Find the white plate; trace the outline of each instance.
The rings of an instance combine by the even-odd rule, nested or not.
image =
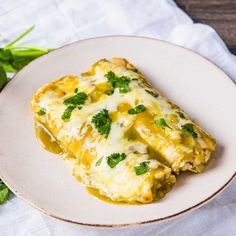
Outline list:
[[[236,97],[236,90],[234,84],[227,75],[207,60],[189,50],[160,41],[146,38],[123,36],[115,36],[90,39],[77,42],[54,51],[32,62],[17,74],[14,78],[3,90],[0,94],[0,170],[1,176],[14,193],[24,199],[33,206],[54,217],[83,225],[111,227],[141,224],[169,219],[202,205],[211,199],[229,183],[235,175],[236,159],[236,111],[235,107]],[[87,70],[90,65],[102,58],[109,58],[112,57],[125,57],[131,62],[167,97],[182,108],[205,129],[216,138],[218,146],[213,158],[205,172],[201,174],[187,174],[181,176],[171,192],[159,202],[140,206],[114,205],[100,201],[89,195],[85,189],[69,173],[67,166],[59,156],[47,152],[40,147],[35,138],[33,124],[33,115],[30,105],[31,96],[44,84],[65,75],[72,74],[77,75]]]

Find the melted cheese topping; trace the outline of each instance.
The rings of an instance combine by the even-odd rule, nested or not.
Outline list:
[[[88,72],[78,76],[67,76],[57,81],[47,84],[36,93],[32,100],[32,107],[35,112],[35,120],[45,126],[60,145],[64,153],[69,153],[64,157],[72,165],[72,173],[87,186],[98,189],[99,193],[114,201],[147,203],[164,196],[175,182],[175,176],[171,173],[188,170],[198,172],[202,171],[215,147],[215,141],[205,132],[190,120],[187,115],[152,88],[139,72],[125,59],[116,58],[108,60],[103,59],[93,65]],[[62,102],[75,95],[75,89],[88,95],[87,99],[80,109],[75,108],[72,112],[69,121],[64,121],[61,117],[67,106]],[[112,121],[109,134],[107,138],[100,134],[92,122],[93,116],[104,109],[108,110]],[[128,93],[121,93],[118,88],[114,88],[113,94],[107,96],[106,91],[113,89],[105,75],[111,71],[117,76],[125,76],[130,78]],[[106,158],[115,153],[125,153],[126,157],[113,168],[108,165]],[[148,171],[141,175],[136,175],[135,168],[143,162],[148,162]],[[146,107],[146,111],[133,115],[129,114],[128,110],[140,104]],[[186,124],[192,124],[196,137],[190,135],[181,128]],[[168,127],[159,126],[154,122],[159,119],[164,119]],[[46,109],[46,115],[37,114],[41,108]],[[103,157],[100,165],[96,165],[97,161]],[[157,97],[150,93],[158,93]],[[178,114],[182,112],[182,117]]]

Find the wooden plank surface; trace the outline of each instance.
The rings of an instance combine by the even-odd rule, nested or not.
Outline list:
[[[236,55],[236,0],[176,0],[176,3],[186,12],[193,18],[195,22],[199,22],[207,24],[213,27],[219,34],[223,39],[230,50]]]

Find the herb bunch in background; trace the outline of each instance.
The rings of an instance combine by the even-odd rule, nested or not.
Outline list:
[[[30,62],[35,59],[47,53],[53,49],[45,49],[37,47],[26,45],[17,45],[15,44],[28,34],[35,28],[31,27],[18,37],[4,47],[0,48],[0,90],[2,89],[4,85],[8,82],[9,78],[8,79],[7,74],[8,72],[15,73],[21,69]]]
[[[0,91],[2,90],[4,86],[4,85],[11,79],[7,77],[7,73],[15,73],[17,72],[30,62],[35,59],[47,53],[53,49],[45,49],[37,47],[25,45],[16,45],[16,43],[28,34],[35,28],[31,27],[18,37],[4,47],[0,48]],[[1,179],[0,180],[0,204],[1,204],[8,200],[10,196],[10,191],[6,185],[5,185]]]

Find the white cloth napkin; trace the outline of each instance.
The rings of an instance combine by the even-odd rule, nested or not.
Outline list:
[[[81,39],[97,36],[117,34],[140,35],[162,39],[191,49],[206,57],[223,69],[232,79],[236,82],[236,57],[230,53],[219,36],[211,27],[201,24],[196,24],[171,0],[94,0],[49,0],[45,1],[39,0],[8,0],[1,2],[0,11],[0,35],[3,41],[3,45],[32,25],[36,26],[34,31],[24,39],[24,43],[50,48],[54,48]],[[142,236],[181,235],[185,236],[194,235],[223,236],[236,235],[236,182],[234,181],[224,192],[208,204],[193,212],[176,219],[162,223],[125,229],[95,229],[87,228],[62,222],[47,216],[30,207],[16,197],[13,198],[0,207],[0,235],[9,236],[50,236],[54,235],[59,236],[89,235],[93,236],[102,235],[116,236],[120,235],[125,236],[133,235]]]

